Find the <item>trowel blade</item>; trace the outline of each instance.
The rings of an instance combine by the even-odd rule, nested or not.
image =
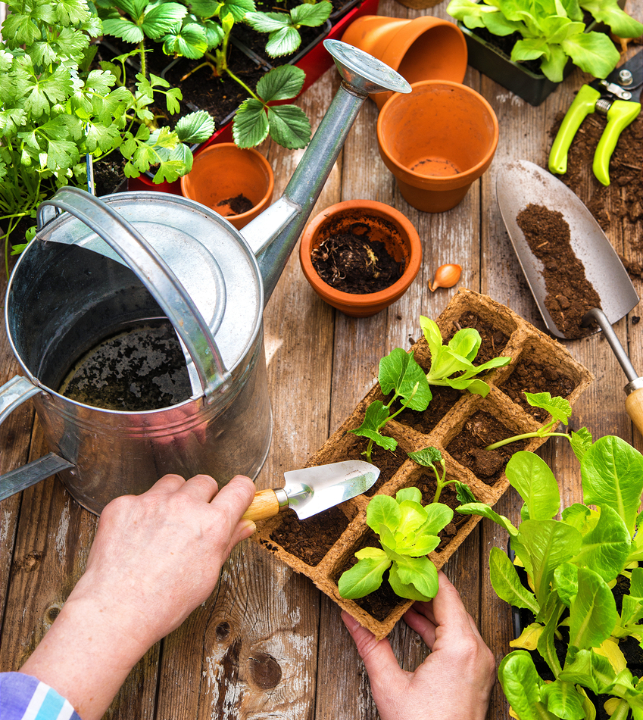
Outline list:
[[[507,162],[499,168],[497,182],[497,199],[504,222],[521,266],[544,321],[549,331],[558,338],[567,339],[556,326],[545,305],[546,289],[542,263],[532,252],[516,220],[519,213],[531,203],[561,212],[570,228],[572,250],[584,266],[587,279],[594,287],[601,299],[602,308],[610,323],[614,324],[636,306],[639,300],[628,274],[615,251],[599,225],[586,207],[573,191],[547,171],[531,162],[520,160]]]
[[[285,472],[284,477],[286,481],[284,489],[289,499],[289,507],[296,512],[300,520],[305,519],[363,493],[371,488],[378,479],[380,472],[377,467],[364,461],[351,460],[342,462]]]

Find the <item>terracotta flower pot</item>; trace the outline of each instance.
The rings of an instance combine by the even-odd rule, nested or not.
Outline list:
[[[411,84],[427,80],[443,80],[461,83],[464,78],[467,67],[467,43],[461,30],[454,24],[436,17],[424,16],[412,20],[375,16],[364,16],[353,23],[343,35],[342,40],[374,56],[398,72]],[[380,109],[389,98],[392,93],[388,92],[370,96]]]
[[[440,81],[428,81],[414,84],[409,95],[394,94],[380,111],[377,127],[379,150],[384,163],[395,176],[402,195],[413,207],[426,212],[442,212],[453,208],[463,199],[472,183],[486,171],[491,163],[498,143],[498,123],[495,113],[487,101],[471,88],[455,83]]]
[[[271,166],[262,154],[253,149],[240,149],[232,143],[223,143],[210,146],[196,155],[191,172],[180,179],[183,196],[202,203],[223,216],[237,229],[241,229],[263,211],[271,203],[274,187],[274,178]],[[238,212],[240,195],[252,202],[252,208],[244,212]]]
[[[367,317],[381,311],[401,297],[419,272],[422,256],[421,240],[413,225],[402,213],[383,203],[365,200],[353,200],[332,205],[314,218],[306,228],[300,243],[300,260],[304,274],[315,291],[322,299],[345,314],[354,317]],[[321,279],[312,264],[311,254],[329,236],[350,232],[353,223],[366,224],[370,229],[369,240],[384,243],[389,254],[398,262],[404,261],[405,268],[401,278],[391,286],[379,292],[364,294],[353,294],[336,290]]]

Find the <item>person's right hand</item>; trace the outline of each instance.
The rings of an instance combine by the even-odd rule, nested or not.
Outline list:
[[[471,616],[467,613],[457,591],[444,574],[439,572],[439,593],[430,603],[418,602],[404,616],[406,623],[419,634],[431,650],[431,655],[413,672],[406,672],[400,668],[387,638],[378,642],[373,634],[344,612],[342,618],[354,640],[368,673],[375,702],[382,720],[484,720],[495,678],[495,659],[482,639]]]

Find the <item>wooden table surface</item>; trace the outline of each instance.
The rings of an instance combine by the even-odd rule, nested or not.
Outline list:
[[[358,320],[345,317],[322,302],[309,287],[294,253],[265,312],[265,337],[274,425],[271,453],[257,481],[258,489],[278,484],[284,471],[303,466],[373,385],[380,357],[396,347],[408,347],[419,335],[419,315],[438,316],[455,290],[429,292],[428,280],[439,265],[453,261],[464,267],[460,285],[489,294],[541,328],[542,324],[508,239],[495,200],[495,177],[501,161],[520,158],[544,164],[549,143],[549,130],[558,111],[567,109],[584,78],[578,70],[539,108],[533,107],[470,68],[464,82],[483,94],[498,115],[501,137],[493,165],[455,210],[437,215],[423,214],[406,204],[379,156],[375,132],[377,111],[372,101],[365,104],[326,185],[313,214],[334,203],[359,198],[377,200],[395,206],[414,223],[423,241],[424,258],[419,276],[401,300],[374,317]],[[182,627],[151,649],[135,668],[105,717],[127,720],[238,720],[371,720],[378,717],[365,672],[336,606],[306,578],[298,575],[255,544],[247,542],[235,549],[211,598],[192,614]],[[18,669],[43,637],[83,571],[98,519],[77,505],[57,479],[53,478],[0,503],[0,672]],[[499,663],[512,637],[509,606],[495,597],[488,578],[488,555],[492,546],[506,547],[506,533],[484,519],[445,567]],[[624,376],[606,342],[596,335],[567,345],[571,353],[595,373],[596,381],[575,406],[574,425],[588,425],[595,437],[613,433],[642,448],[624,409]],[[26,403],[0,427],[0,472],[5,472],[46,452],[30,402]],[[559,478],[564,504],[581,501],[579,467],[565,439],[550,439],[541,453]],[[330,69],[298,102],[317,126],[339,83],[337,73]],[[404,669],[414,669],[428,652],[419,636],[400,622],[389,638]],[[267,143],[262,148],[275,170],[275,198],[282,192],[302,153]],[[643,324],[623,319],[615,328],[637,368],[643,369]],[[382,0],[379,14],[407,18],[432,13],[446,18],[445,3],[430,11],[412,11],[392,0]],[[637,228],[612,227],[609,239],[627,256],[643,261],[631,250]],[[0,385],[18,371],[3,328],[0,332]],[[500,686],[496,684],[488,717],[497,720],[510,717]],[[495,508],[517,523],[519,500],[511,489]],[[630,1],[630,11],[643,20],[643,0]]]

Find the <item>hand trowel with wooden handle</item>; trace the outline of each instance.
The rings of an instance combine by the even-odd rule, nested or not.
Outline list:
[[[364,461],[350,460],[337,463],[306,468],[284,473],[285,487],[259,491],[242,518],[254,521],[267,519],[288,508],[293,509],[301,521],[359,495],[370,489],[378,479],[380,472],[377,467]]]
[[[629,381],[625,388],[627,396],[625,405],[627,412],[639,431],[643,434],[643,378],[638,375],[611,326],[616,323],[638,304],[639,299],[625,268],[606,236],[590,212],[574,192],[547,171],[531,162],[522,160],[506,162],[499,168],[497,183],[497,200],[508,233],[529,286],[548,330],[557,338],[568,339],[555,324],[545,304],[547,292],[542,270],[542,263],[533,253],[517,221],[518,214],[530,204],[543,206],[552,211],[560,211],[569,226],[572,250],[584,266],[586,276],[600,297],[602,309],[592,308],[583,319],[583,325],[588,326],[596,322],[604,334]]]

